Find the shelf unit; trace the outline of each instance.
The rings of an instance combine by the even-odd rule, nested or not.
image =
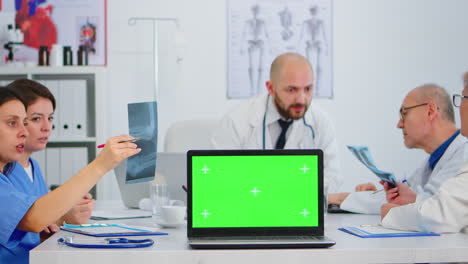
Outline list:
[[[35,80],[42,83],[49,88],[56,98],[57,105],[53,131],[46,150],[35,153],[33,156],[40,164],[48,185],[61,184],[72,176],[95,158],[96,154],[96,146],[105,140],[103,133],[105,131],[104,102],[106,71],[105,67],[81,66],[51,67],[38,67],[21,68],[7,67],[0,67],[0,86],[4,86],[14,80],[24,78]],[[84,124],[75,125],[78,113]],[[92,189],[92,194],[96,198],[96,190]],[[77,133],[78,129],[83,129]]]

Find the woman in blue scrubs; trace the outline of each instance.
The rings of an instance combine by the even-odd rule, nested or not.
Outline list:
[[[19,160],[25,149],[26,139],[28,132],[24,125],[27,125],[26,103],[17,93],[9,89],[1,87],[0,92],[0,199],[0,263],[29,263],[29,250],[40,244],[39,233],[55,222],[81,200],[96,183],[99,179],[125,159],[142,151],[132,142],[118,143],[121,141],[133,138],[127,135],[114,137],[108,140],[105,146],[95,160],[68,181],[53,191],[41,196],[41,190],[18,188],[12,179],[15,175],[12,175],[13,163]]]
[[[39,164],[31,156],[34,152],[41,151],[45,149],[52,131],[52,124],[56,103],[55,98],[51,92],[43,85],[35,81],[27,79],[18,79],[8,85],[7,87],[19,93],[24,99],[27,105],[28,126],[26,127],[28,131],[28,135],[23,153],[19,161],[15,165],[12,174],[16,184],[20,188],[33,188],[43,193],[42,195],[47,194],[47,188]],[[84,198],[68,212],[55,223],[60,226],[64,221],[71,224],[82,224],[87,222],[91,215],[94,205],[91,194],[86,194]],[[51,230],[44,230],[44,234],[59,228],[51,225]]]

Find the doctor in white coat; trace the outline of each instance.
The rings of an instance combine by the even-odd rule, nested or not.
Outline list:
[[[426,231],[431,231],[440,233],[461,232],[468,233],[468,163],[465,164],[455,177],[445,182],[434,196],[402,206],[396,203],[407,200],[411,200],[414,195],[409,187],[399,183],[397,188],[389,189],[386,185],[387,196],[393,203],[384,204],[381,209],[382,219],[382,224],[386,227],[405,230]],[[468,73],[464,74],[465,86],[462,95],[453,95],[453,104],[460,107],[461,125],[461,132],[463,136],[468,137]]]
[[[339,168],[337,153],[337,145],[334,127],[328,115],[316,105],[311,105],[314,88],[314,79],[312,67],[306,58],[296,53],[286,53],[279,56],[273,61],[270,72],[270,80],[265,83],[269,94],[260,95],[236,107],[226,114],[219,126],[214,132],[212,138],[212,146],[217,149],[322,149],[324,153],[324,183],[325,189],[336,190],[341,183],[338,172]]]
[[[414,199],[423,200],[435,194],[438,190],[442,183],[455,176],[465,162],[464,153],[466,139],[455,126],[454,113],[450,97],[444,88],[434,84],[425,84],[414,89],[405,97],[400,110],[401,117],[396,127],[402,129],[405,145],[409,148],[415,148],[422,149],[430,155],[407,179],[407,183],[414,192]],[[375,192],[377,189],[373,183],[358,185],[354,193],[329,194],[329,202],[333,204],[340,204],[341,209],[359,213],[380,214],[380,208],[386,201],[386,192]]]

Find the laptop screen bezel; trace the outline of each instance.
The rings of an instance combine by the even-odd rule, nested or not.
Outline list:
[[[191,150],[187,152],[187,200],[188,204],[187,213],[187,235],[188,237],[223,236],[264,236],[293,235],[312,235],[319,236],[324,235],[324,206],[320,206],[324,204],[323,189],[323,151],[319,149],[285,149],[281,150]],[[215,228],[197,228],[193,227],[192,206],[192,157],[203,156],[256,156],[259,155],[309,155],[318,157],[318,199],[319,205],[318,226],[314,227],[237,227]]]

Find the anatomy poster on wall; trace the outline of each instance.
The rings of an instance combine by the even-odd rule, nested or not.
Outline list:
[[[286,1],[270,0],[228,0],[228,79],[227,98],[248,98],[266,91],[265,83],[269,78],[270,65],[275,57],[286,52],[296,52],[301,54],[309,60],[314,70],[315,80],[314,98],[333,98],[332,72],[332,0],[290,0]]]
[[[24,35],[24,45],[15,52],[15,57],[20,57],[24,60],[37,62],[39,46],[47,46],[51,51],[52,45],[57,44],[63,46],[71,46],[75,58],[72,64],[76,64],[76,56],[79,46],[83,45],[87,47],[88,53],[88,60],[90,65],[104,65],[106,62],[106,0],[2,0],[2,12],[15,12],[15,20],[11,23],[19,26]]]

